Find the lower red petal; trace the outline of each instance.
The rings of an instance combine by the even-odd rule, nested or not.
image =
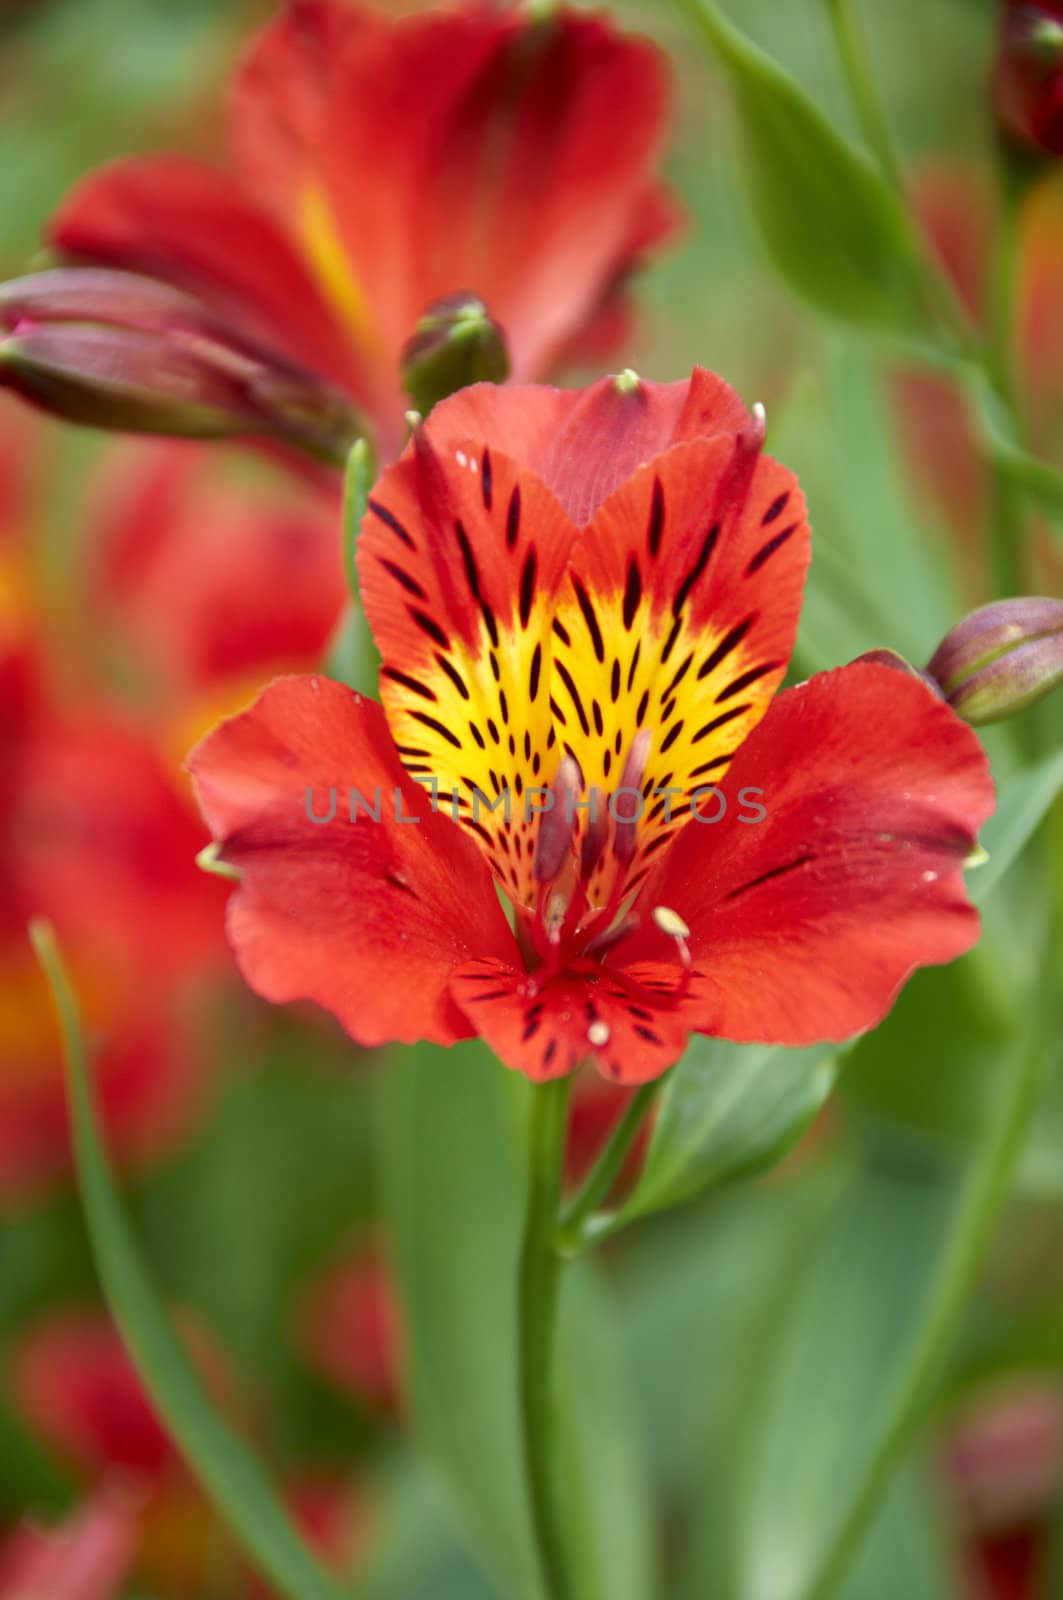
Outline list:
[[[309,999],[332,1011],[355,1040],[368,1046],[425,1039],[449,1044],[471,1031],[447,994],[450,971],[477,956],[511,959],[516,949],[479,851],[446,816],[432,812],[428,795],[403,773],[380,707],[329,679],[304,677],[275,680],[249,710],[217,727],[188,758],[201,806],[224,859],[242,875],[229,904],[228,929],[242,972],[253,989],[273,1003]],[[355,791],[357,821],[349,822],[351,791]]]
[[[563,974],[543,981],[502,961],[474,960],[451,976],[451,992],[472,1025],[505,1065],[538,1082],[568,1075],[585,1062],[592,1062],[605,1078],[624,1084],[642,1083],[660,1076],[682,1053],[689,1025],[675,1010],[661,1006],[628,975],[596,967],[584,975]]]
[[[692,1029],[733,1039],[795,1046],[848,1037],[879,1023],[914,968],[951,961],[976,942],[980,922],[966,895],[962,867],[995,800],[987,760],[975,735],[919,680],[877,665],[854,664],[783,693],[739,751],[719,791],[728,809],[717,824],[689,820],[645,893],[647,901],[674,909],[688,927],[697,978],[682,1009]],[[621,949],[625,959],[663,952],[667,942],[651,925]],[[718,814],[721,801],[709,799],[702,814]]]

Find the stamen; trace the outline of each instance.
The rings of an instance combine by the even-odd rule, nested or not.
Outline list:
[[[642,792],[651,741],[650,729],[642,729],[636,736],[627,756],[617,793],[613,797],[613,813],[616,823],[614,838],[614,852],[619,861],[627,863],[635,854],[637,828],[643,805]]]
[[[566,755],[561,761],[556,778],[550,788],[551,804],[541,815],[533,865],[534,876],[539,883],[550,883],[558,876],[571,854],[575,824],[575,801],[582,790],[582,780],[578,765],[572,757]]]
[[[610,824],[606,800],[598,786],[592,786],[589,795],[590,811],[581,843],[580,860],[580,878],[585,882],[590,879],[608,843]]]
[[[653,918],[659,929],[669,937],[682,941],[689,939],[689,929],[681,917],[672,909],[663,905],[657,905],[652,911]]]
[[[635,915],[628,915],[620,919],[591,938],[584,948],[583,954],[587,957],[600,955],[624,939],[641,925],[641,919]]]
[[[692,973],[692,959],[687,941],[689,937],[689,928],[677,912],[667,906],[659,905],[652,910],[653,920],[661,931],[675,942],[677,952],[683,971],[678,985],[671,998],[677,1001],[685,994],[690,984]]]
[[[592,1023],[589,1027],[587,1033],[588,1042],[595,1048],[600,1048],[607,1044],[610,1037],[610,1029],[608,1024],[603,1021],[599,1020]]]

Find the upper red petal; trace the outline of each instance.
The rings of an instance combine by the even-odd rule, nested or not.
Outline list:
[[[385,19],[353,5],[327,0],[291,0],[249,41],[229,88],[228,143],[234,166],[261,205],[290,221],[292,203],[309,171],[320,158],[325,117],[331,96],[337,89],[346,51],[363,46],[370,36],[389,30]]]
[[[966,895],[962,868],[995,801],[988,763],[976,736],[921,681],[878,665],[855,664],[817,677],[780,696],[739,752],[720,790],[728,810],[717,824],[689,820],[644,893],[644,903],[668,905],[687,923],[697,978],[682,1008],[692,1029],[733,1039],[795,1046],[848,1037],[879,1023],[913,968],[952,960],[977,941],[979,920]],[[622,947],[621,960],[663,953],[667,943],[651,926]],[[744,821],[756,803],[765,809],[763,821]],[[706,814],[719,812],[719,801],[708,801]]]
[[[641,381],[633,388],[608,377],[584,389],[563,389],[534,385],[474,385],[441,402],[432,412],[427,430],[441,444],[473,438],[508,455],[547,484],[577,524],[589,523],[597,508],[639,468],[677,442],[719,436],[735,437],[750,422],[749,414],[736,393],[722,379],[702,368],[694,368],[690,379],[666,384]]]
[[[463,288],[478,293],[507,330],[515,377],[525,380],[544,371],[596,308],[628,250],[662,138],[667,92],[663,60],[651,45],[619,34],[602,18],[564,11],[546,22],[530,22],[517,11],[470,8],[409,18],[348,52],[337,80],[324,144],[326,184],[344,244],[388,347],[396,350],[429,300]]]
[[[468,1032],[446,991],[451,969],[478,955],[512,959],[516,947],[477,849],[447,817],[432,812],[428,797],[400,768],[381,707],[323,677],[276,679],[249,710],[217,727],[188,758],[204,814],[226,861],[239,870],[242,880],[230,899],[228,928],[241,970],[253,989],[275,1003],[310,998],[334,1013],[354,1039],[366,1045],[427,1039],[448,1044]],[[350,789],[380,812],[375,822],[361,806],[356,823],[348,823]],[[316,815],[327,816],[330,788],[336,790],[336,814],[331,821],[314,823],[307,813],[308,788]]]

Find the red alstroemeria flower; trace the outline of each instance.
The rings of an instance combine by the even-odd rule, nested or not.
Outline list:
[[[231,87],[227,171],[174,156],[122,161],[82,181],[50,225],[50,241],[69,259],[145,272],[196,294],[235,331],[341,386],[377,424],[379,446],[389,454],[401,439],[403,411],[398,359],[421,314],[439,296],[467,289],[481,297],[506,331],[515,378],[539,377],[605,318],[614,328],[617,287],[627,271],[673,229],[676,209],[654,176],[666,111],[665,68],[649,44],[617,34],[605,18],[561,9],[549,17],[477,4],[396,20],[333,0],[291,0],[251,45]]]
[[[922,681],[877,665],[853,664],[774,697],[793,646],[810,543],[804,503],[793,474],[762,454],[763,425],[719,378],[697,371],[689,383],[660,386],[610,378],[583,392],[482,386],[445,401],[376,488],[362,531],[359,565],[365,609],[382,656],[382,707],[322,677],[277,680],[249,711],[216,729],[190,757],[202,807],[225,859],[243,878],[229,903],[229,935],[250,985],[275,1002],[307,997],[326,1005],[363,1044],[481,1035],[507,1064],[538,1080],[568,1073],[587,1058],[618,1082],[650,1080],[676,1060],[690,1031],[793,1045],[847,1037],[879,1022],[913,967],[953,959],[976,940],[979,922],[964,893],[963,864],[994,801],[986,759],[975,737]],[[323,816],[330,787],[343,797],[333,822],[310,821],[306,793]],[[347,821],[349,789],[381,813]],[[555,806],[542,817],[526,799],[547,789]],[[512,904],[512,929],[495,888]],[[422,785],[438,784],[438,810]]]

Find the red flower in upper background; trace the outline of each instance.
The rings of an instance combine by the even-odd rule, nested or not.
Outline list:
[[[846,1037],[879,1022],[914,966],[953,959],[977,938],[978,920],[964,893],[962,867],[994,798],[979,742],[920,679],[866,663],[823,674],[772,701],[791,652],[810,547],[804,503],[793,475],[760,453],[764,426],[721,380],[699,370],[689,382],[665,386],[607,379],[585,391],[480,386],[444,401],[376,487],[361,534],[359,565],[365,610],[381,652],[383,708],[322,677],[277,680],[250,710],[215,730],[189,758],[204,812],[224,858],[243,879],[230,900],[228,930],[246,979],[271,1001],[310,997],[332,1010],[357,1041],[452,1041],[478,1032],[506,1063],[537,1079],[565,1074],[590,1057],[605,1075],[627,1083],[654,1078],[677,1058],[690,1031],[793,1045]],[[311,821],[306,801],[326,817],[330,787],[342,797],[332,822]],[[421,785],[437,782],[439,809]],[[495,885],[512,905],[511,929]]]
[[[542,17],[516,7],[471,6],[396,20],[331,0],[292,0],[250,46],[231,87],[227,171],[174,156],[122,161],[85,179],[62,205],[50,228],[50,241],[69,259],[145,272],[195,294],[230,328],[344,388],[375,423],[379,447],[390,454],[400,441],[404,409],[398,355],[430,301],[458,290],[473,291],[505,330],[517,379],[541,375],[604,325],[615,333],[617,292],[628,270],[672,229],[676,211],[653,175],[666,115],[665,67],[650,44],[617,34],[604,17],[560,9]]]
[[[186,1124],[204,1081],[204,985],[230,969],[220,927],[221,884],[198,871],[194,857],[203,840],[179,757],[206,726],[243,704],[274,672],[315,665],[340,615],[345,595],[331,509],[278,475],[233,489],[216,454],[189,446],[116,447],[95,489],[91,626],[83,604],[64,610],[61,588],[43,568],[38,528],[46,516],[46,430],[26,413],[7,405],[0,463],[0,741],[5,763],[0,830],[0,1204],[67,1169],[69,1153],[59,1038],[51,998],[25,937],[28,919],[41,913],[54,920],[78,987],[109,1135],[122,1156],[150,1156]],[[94,624],[106,626],[106,653]]]

